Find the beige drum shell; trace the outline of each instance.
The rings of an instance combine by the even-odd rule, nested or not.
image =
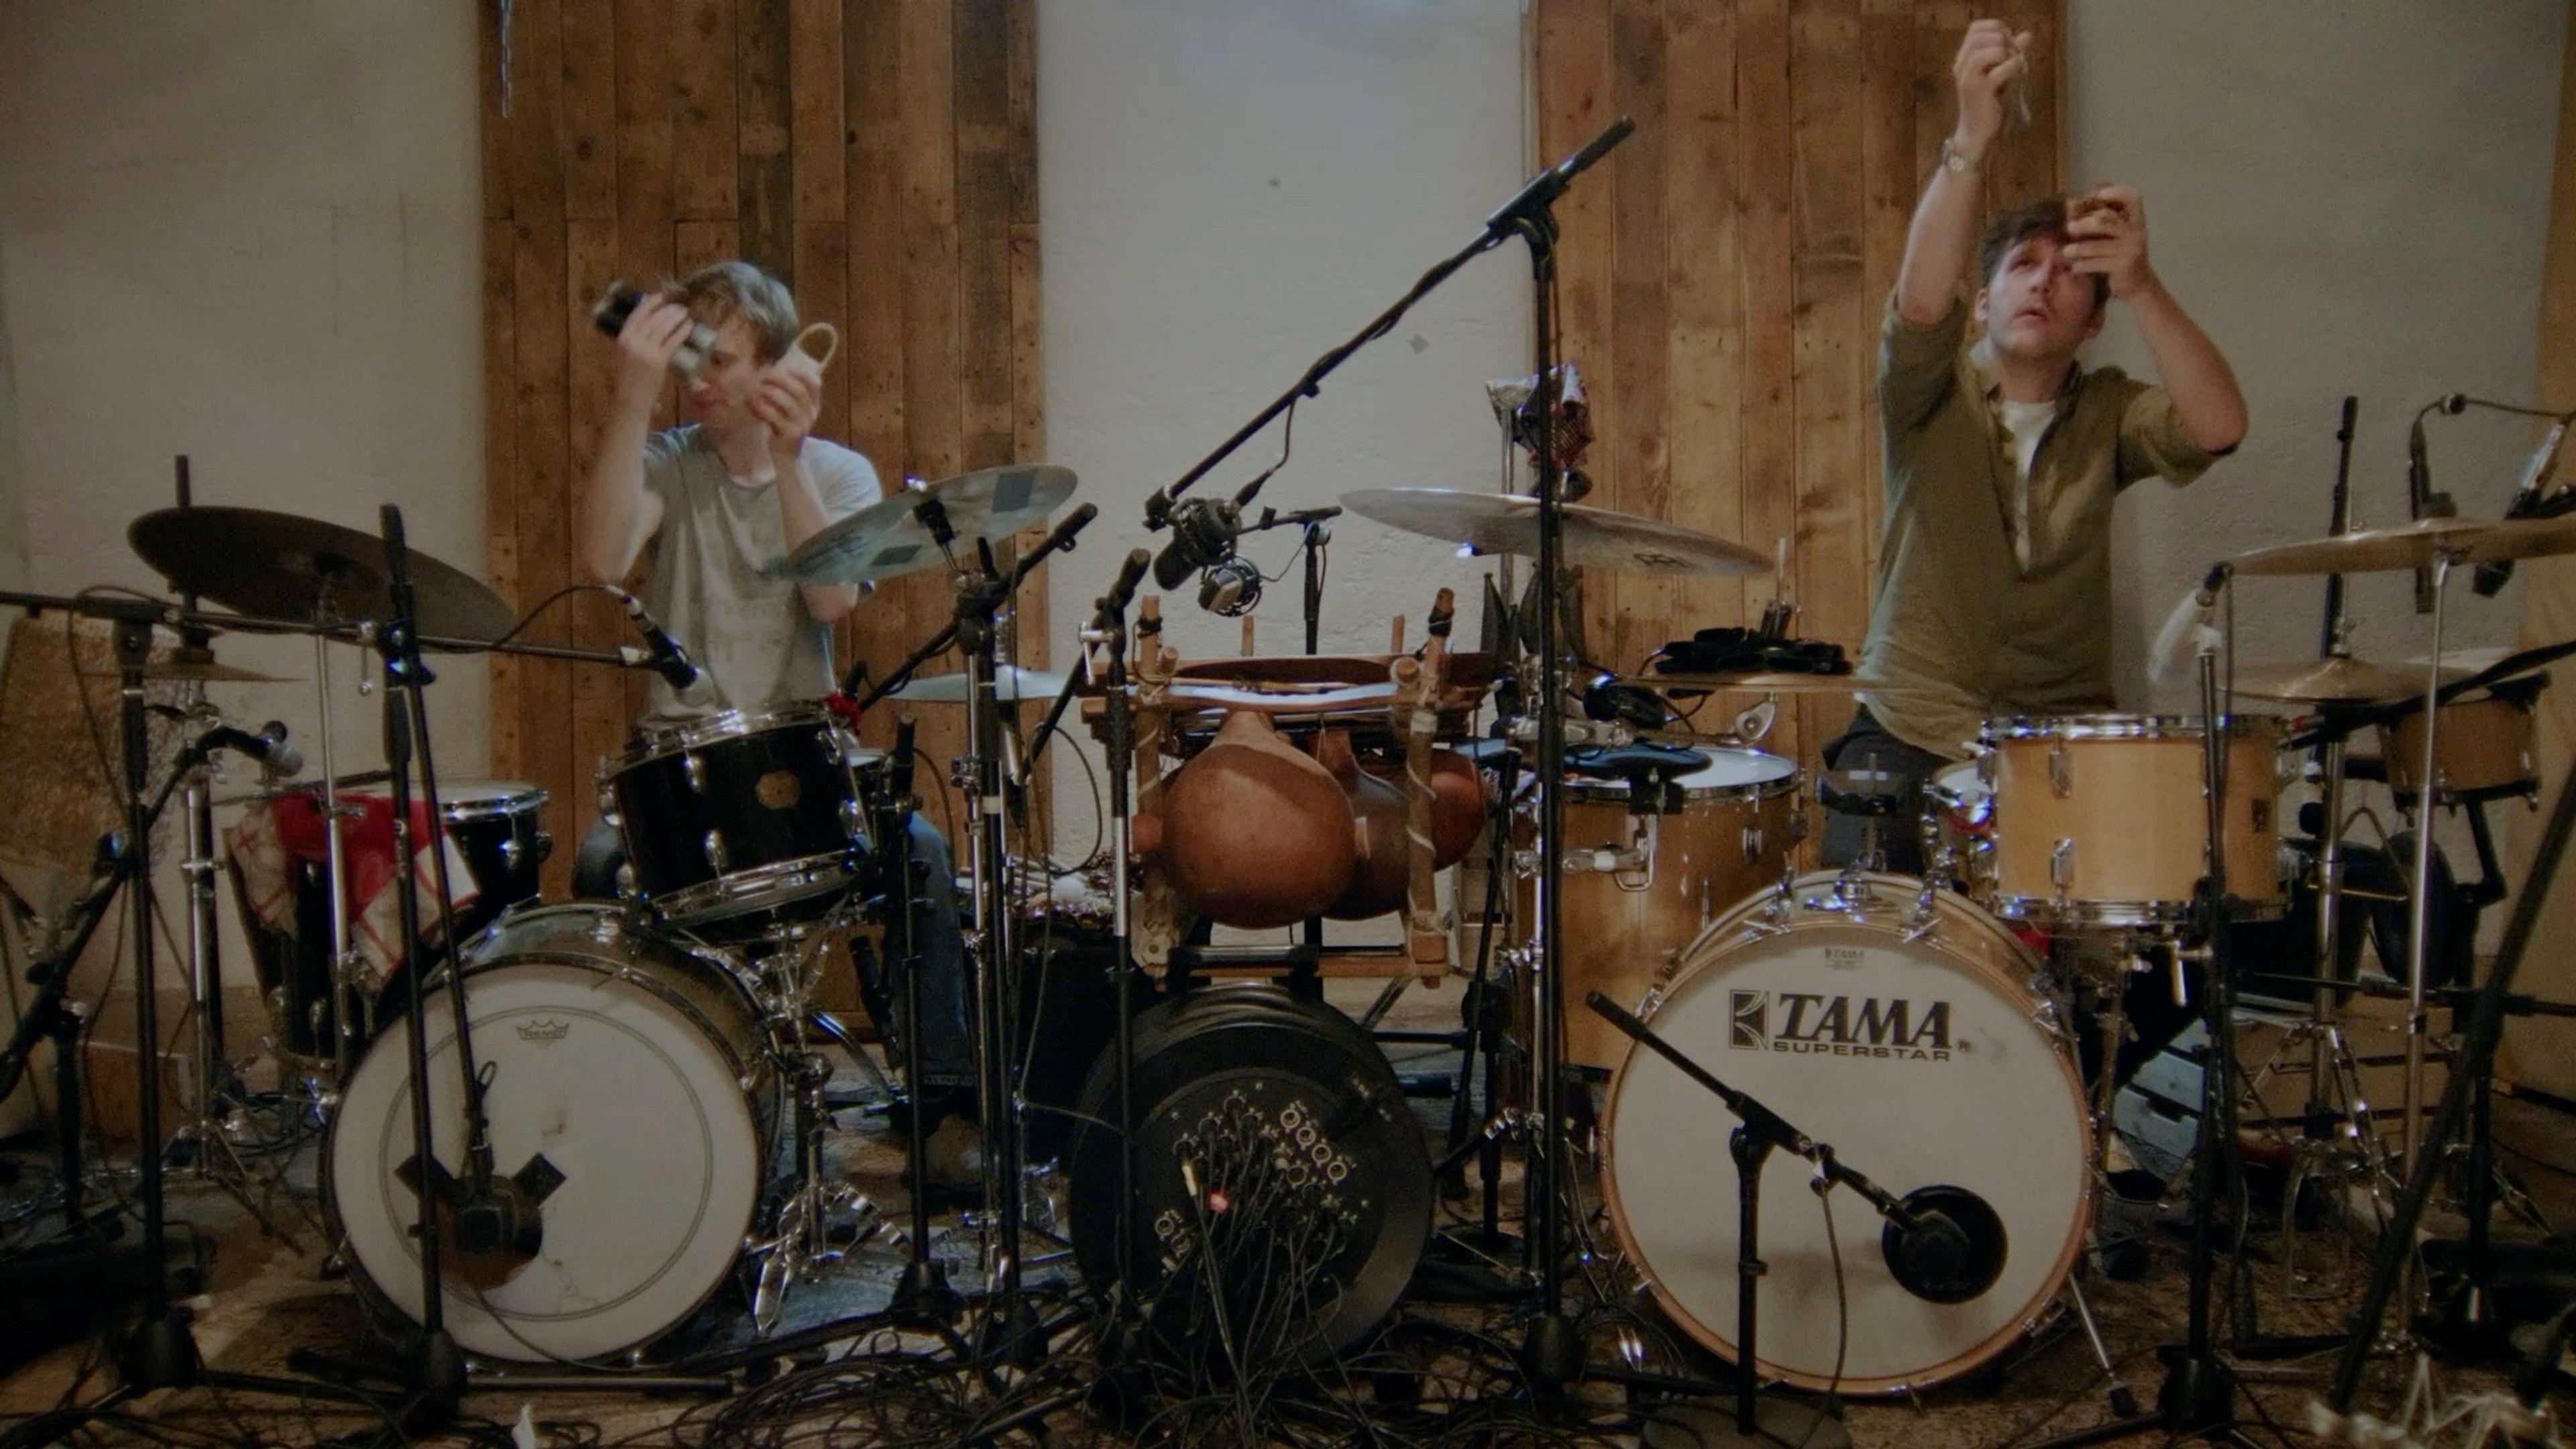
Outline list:
[[[2004,1217],[2010,1242],[2003,1275],[1987,1293],[1958,1305],[1931,1305],[1894,1284],[1878,1248],[1881,1220],[1864,1200],[1842,1188],[1829,1195],[1850,1302],[1851,1362],[1838,1390],[1863,1394],[1897,1393],[1964,1375],[2015,1343],[2064,1283],[2084,1245],[2093,1211],[2092,1127],[2073,1054],[2038,1019],[2031,983],[2042,962],[1997,919],[1951,891],[1933,891],[1934,929],[1909,938],[1922,881],[1869,874],[1867,918],[1799,906],[1772,920],[1776,891],[1745,901],[1686,949],[1674,978],[1642,1016],[1729,1084],[1756,1094],[1895,1194],[1938,1182],[1978,1191]],[[1614,1074],[1602,1112],[1601,1189],[1615,1235],[1673,1322],[1707,1349],[1732,1359],[1735,1338],[1736,1183],[1726,1141],[1735,1119],[1711,1096],[1701,1130],[1691,1094],[1703,1091],[1654,1054],[1639,1048]],[[1957,1035],[1951,1061],[1925,1063],[1735,1051],[1742,1014],[1733,987],[1785,964],[1822,989],[1845,967],[1890,983],[1937,979],[1950,989]],[[1765,1170],[1761,1209],[1763,1374],[1814,1391],[1834,1383],[1835,1285],[1806,1161],[1775,1151]],[[1890,1076],[1952,1070],[1981,1079],[1911,1090]],[[1790,899],[1805,903],[1832,893],[1836,872],[1798,877]],[[1653,1182],[1676,1174],[1695,1177],[1684,1202]],[[1820,980],[1778,953],[1814,952]],[[1692,1122],[1690,1142],[1656,1125],[1680,1116]],[[1781,1063],[1814,1062],[1822,1074],[1779,1068]],[[1725,985],[1727,1001],[1695,999]]]
[[[1988,724],[1994,779],[1993,850],[1996,907],[2005,917],[2134,926],[2176,920],[2186,915],[2206,866],[2206,830],[2202,727],[2176,718],[2100,715]],[[2228,889],[2257,919],[2278,914],[2285,904],[2278,849],[2278,721],[2240,716],[2231,727],[2224,853]],[[2073,841],[2070,878],[2061,889],[2053,877],[2053,858],[2062,841]],[[2052,757],[2064,749],[2067,792],[2054,787]]]
[[[2526,702],[2489,695],[2441,705],[2435,741],[2438,793],[2445,795],[2512,793],[2536,788],[2537,772],[2532,752],[2533,727],[2532,708]],[[2380,729],[2381,755],[2392,791],[2409,798],[2419,793],[2424,743],[2421,710]]]
[[[1631,1008],[1668,972],[1678,952],[1736,903],[1779,882],[1796,843],[1799,775],[1785,758],[1748,750],[1713,750],[1717,763],[1682,782],[1687,793],[1683,810],[1655,817],[1656,846],[1650,878],[1585,870],[1564,873],[1559,913],[1564,961],[1565,1062],[1608,1072],[1624,1057],[1630,1040],[1581,1003],[1593,989]],[[1584,780],[1567,784],[1564,807],[1565,856],[1628,845],[1633,828],[1624,785]],[[1693,785],[1730,764],[1751,766],[1774,776],[1745,785]],[[1514,905],[1518,921],[1536,921],[1534,881],[1525,877],[1516,882]],[[1529,1040],[1524,1005],[1521,1037]]]

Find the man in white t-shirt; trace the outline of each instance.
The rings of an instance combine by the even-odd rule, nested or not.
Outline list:
[[[775,575],[773,566],[810,537],[883,496],[875,470],[866,456],[812,435],[822,405],[819,388],[808,372],[777,366],[800,330],[796,307],[785,285],[748,262],[730,261],[708,267],[634,307],[615,340],[617,388],[577,515],[578,560],[588,579],[616,584],[645,557],[644,604],[712,679],[683,694],[656,677],[639,728],[682,725],[732,707],[750,715],[818,699],[836,686],[830,629],[858,604],[855,585],[793,583]],[[962,947],[948,843],[916,815],[912,851],[931,884],[915,917],[923,966],[922,1072],[912,1096],[934,1127],[940,1178],[972,1182],[971,1164],[949,1161],[970,1152],[973,1071]],[[654,433],[649,422],[671,363],[699,324],[716,338],[682,392],[688,424]],[[575,872],[576,895],[612,895],[620,848],[613,826],[585,838]],[[895,986],[872,980],[879,1003]]]

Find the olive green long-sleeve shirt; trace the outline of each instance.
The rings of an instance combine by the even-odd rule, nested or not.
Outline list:
[[[1928,328],[1905,323],[1891,294],[1881,330],[1879,393],[1885,453],[1882,559],[1860,674],[1872,684],[1861,701],[1898,738],[1949,758],[1964,758],[1988,716],[2104,710],[2113,707],[2110,547],[2113,500],[2130,483],[2154,475],[2187,484],[2218,456],[2192,442],[2164,388],[2133,379],[2116,368],[2072,369],[2029,470],[2029,566],[2016,560],[2010,518],[2018,468],[1999,412],[1999,385],[1967,342],[1965,302]]]

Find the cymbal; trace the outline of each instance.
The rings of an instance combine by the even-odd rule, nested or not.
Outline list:
[[[2430,518],[2386,528],[2357,531],[2257,549],[2236,555],[2231,562],[2235,572],[2246,574],[2317,574],[2389,571],[2428,567],[2447,554],[2455,564],[2490,562],[2576,552],[2576,517],[2491,521],[2457,518]]]
[[[158,510],[136,519],[127,532],[134,551],[181,591],[200,595],[246,615],[301,624],[313,620],[318,596],[325,602],[327,622],[383,621],[393,615],[387,553],[380,538],[350,528],[288,514],[241,507],[199,506]],[[506,633],[516,621],[512,610],[483,582],[414,548],[408,552],[420,634],[487,641]]]
[[[149,658],[144,667],[144,678],[149,681],[216,683],[290,683],[299,681],[291,677],[273,675],[216,661],[209,652],[181,649]],[[116,677],[119,671],[83,671],[96,677]]]
[[[1742,692],[1794,694],[1852,693],[1872,687],[1855,672],[1824,674],[1804,672],[1762,671],[1754,672],[1695,674],[1652,674],[1629,677],[1624,682],[1666,692]]]
[[[918,516],[923,503],[936,500],[944,509],[958,545],[970,547],[977,538],[999,541],[1044,520],[1076,490],[1076,476],[1070,468],[1036,463],[989,468],[944,479],[917,490],[905,489],[829,526],[809,538],[790,554],[780,572],[802,584],[856,584],[894,578],[944,561],[938,542]]]
[[[1756,575],[1771,571],[1771,559],[1762,552],[1688,528],[1599,508],[1570,504],[1563,507],[1562,558],[1567,565],[1665,573]],[[1468,546],[1479,553],[1535,556],[1538,544],[1538,503],[1530,497],[1434,488],[1380,488],[1342,494],[1341,504],[1352,512],[1403,531]]]
[[[2268,700],[2314,703],[2345,703],[2399,699],[2422,693],[2425,667],[2420,661],[2413,668],[2385,666],[2345,655],[2322,660],[2300,661],[2262,661],[2237,664],[2234,673],[2234,692]],[[2466,672],[2446,665],[2443,671],[2444,682],[2466,677]]]
[[[996,698],[1004,703],[1025,700],[1051,700],[1065,687],[1067,673],[1005,666],[996,672]],[[915,703],[940,704],[965,704],[972,683],[969,675],[961,672],[929,676],[917,676],[889,694],[888,698]]]

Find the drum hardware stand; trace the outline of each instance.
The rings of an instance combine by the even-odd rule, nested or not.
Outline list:
[[[79,1018],[59,1000],[71,963],[120,886],[126,894],[135,971],[137,1134],[142,1216],[142,1308],[133,1328],[114,1334],[112,1341],[118,1384],[87,1406],[33,1416],[0,1435],[0,1449],[50,1445],[90,1421],[156,1390],[205,1386],[299,1397],[332,1397],[380,1407],[374,1396],[332,1385],[206,1369],[183,1310],[170,1299],[163,1167],[150,833],[177,777],[147,800],[149,768],[145,681],[154,625],[168,621],[174,611],[156,600],[94,595],[66,598],[0,590],[0,604],[38,611],[49,608],[113,621],[118,664],[125,816],[122,845],[110,839],[71,927],[72,954],[61,954],[43,987],[56,995],[53,1010],[30,1010],[29,1019],[54,1030],[58,1044],[58,1111],[76,1110]],[[65,1178],[67,1217],[83,1228],[76,1171]],[[13,1041],[0,1066],[13,1056],[23,1065],[25,1042]]]
[[[1753,1096],[1729,1086],[1604,995],[1594,990],[1585,997],[1590,1009],[1721,1099],[1740,1124],[1729,1134],[1730,1153],[1737,1167],[1739,1220],[1734,1391],[1731,1426],[1697,1414],[1690,1417],[1701,1443],[1791,1446],[1796,1449],[1850,1444],[1849,1436],[1836,1417],[1762,1392],[1758,1343],[1758,1286],[1767,1269],[1760,1256],[1758,1232],[1762,1176],[1772,1151],[1782,1147],[1816,1165],[1809,1185],[1822,1199],[1838,1184],[1865,1199],[1887,1222],[1881,1244],[1892,1272],[1907,1292],[1931,1302],[1963,1302],[1988,1290],[2001,1271],[2008,1248],[1990,1206],[1958,1189],[1925,1188],[1900,1199],[1841,1161],[1832,1147],[1803,1133]],[[1586,1376],[1622,1380],[1621,1372],[1586,1369]]]
[[[2576,826],[2576,781],[2562,786],[2510,915],[2494,965],[2474,995],[2462,1042],[2434,1122],[2415,1155],[2407,1159],[2407,1183],[2374,1256],[2372,1279],[2362,1306],[2356,1311],[2326,1404],[2326,1412],[2338,1419],[2350,1415],[2367,1358],[2378,1344],[2387,1309],[2415,1252],[2415,1236],[2435,1187],[2447,1149],[2465,1125],[2478,1084],[2490,1077],[2513,983],[2537,927],[2539,915]],[[2422,990],[2424,971],[2411,971],[2410,993]],[[2434,783],[2428,769],[2423,782]]]
[[[2042,1441],[2038,1449],[2069,1449],[2149,1433],[2164,1433],[2170,1440],[2197,1438],[2254,1448],[2236,1426],[2234,1372],[2219,1354],[2211,1320],[2217,1241],[2216,1211],[2229,1173],[2237,1167],[2235,1064],[2232,1043],[2233,996],[2228,925],[2236,917],[2236,899],[2227,893],[2225,847],[2229,699],[2221,689],[2217,642],[2205,641],[2199,654],[2207,872],[2200,885],[2194,911],[2197,946],[2174,945],[2178,972],[2186,961],[2202,968],[2202,1018],[2208,1040],[2197,1143],[2193,1154],[2195,1210],[2192,1223],[2185,1342],[2160,1352],[2169,1367],[2154,1410]],[[2232,636],[2232,571],[2223,571],[2220,580],[2229,587]]]
[[[861,711],[907,681],[920,664],[957,643],[966,656],[969,678],[967,721],[970,754],[953,763],[975,806],[969,857],[977,915],[972,941],[978,953],[980,1081],[985,1152],[986,1260],[992,1279],[978,1355],[1030,1368],[1043,1359],[1047,1343],[1022,1290],[1021,1240],[1025,1190],[1014,1057],[1016,961],[1003,815],[1005,788],[1000,706],[996,695],[997,617],[1034,566],[1059,549],[1070,550],[1076,535],[1097,515],[1096,505],[1082,504],[1006,571],[997,566],[989,540],[977,539],[974,566],[959,565],[952,546],[958,536],[939,500],[925,497],[915,513],[952,562],[956,602],[952,620],[858,700]]]

